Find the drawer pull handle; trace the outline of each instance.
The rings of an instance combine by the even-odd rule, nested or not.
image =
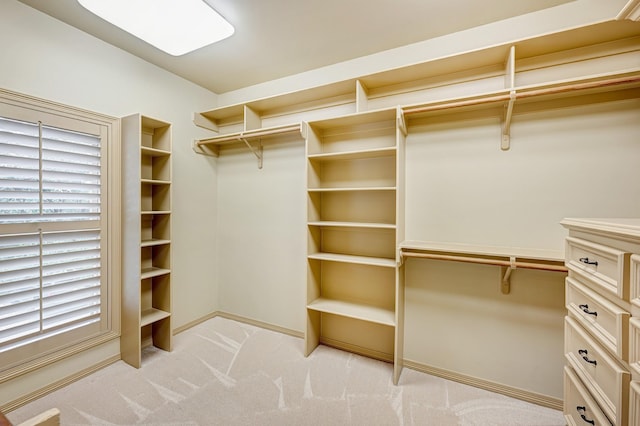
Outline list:
[[[597,361],[595,360],[590,360],[587,355],[588,355],[588,351],[584,349],[582,349],[578,351],[579,356],[580,355],[582,355],[583,360],[587,362],[597,366]]]
[[[579,261],[585,264],[590,265],[598,266],[598,262],[596,261],[592,261],[587,257],[583,257],[579,259]]]
[[[586,304],[582,304],[578,306],[580,307],[583,312],[587,314],[596,316],[597,318],[597,311],[589,311],[589,306]]]
[[[585,422],[595,426],[595,422],[596,421],[587,419],[585,414],[586,412],[586,407],[582,406],[577,406],[576,409],[580,415],[583,420]]]

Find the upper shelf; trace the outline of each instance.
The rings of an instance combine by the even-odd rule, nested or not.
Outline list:
[[[194,124],[217,132],[218,136],[194,142],[194,151],[206,154],[206,148],[232,142],[242,142],[248,139],[305,131],[303,123],[308,122],[322,128],[324,121],[344,119],[346,124],[370,114],[380,114],[382,118],[391,117],[394,110],[400,109],[402,118],[414,120],[430,115],[488,108],[503,116],[503,148],[508,147],[509,127],[514,105],[529,105],[553,99],[604,92],[634,89],[640,87],[640,22],[614,20],[571,30],[433,59],[423,62],[321,86],[218,108],[194,114]]]

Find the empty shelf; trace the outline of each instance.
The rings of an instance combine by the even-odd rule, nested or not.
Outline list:
[[[170,316],[170,313],[158,309],[152,308],[142,310],[141,315],[141,327],[148,325],[168,317]]]
[[[159,268],[155,267],[150,267],[152,268],[143,268],[141,271],[141,279],[145,279],[154,277],[171,273],[170,269]]]
[[[388,267],[395,268],[396,264],[395,259],[372,257],[363,256],[328,253],[316,253],[308,255],[309,259],[349,263],[361,264],[366,265]]]
[[[323,298],[319,298],[307,305],[307,308],[312,310],[367,321],[389,326],[395,326],[395,315],[394,311],[372,306],[350,302]]]

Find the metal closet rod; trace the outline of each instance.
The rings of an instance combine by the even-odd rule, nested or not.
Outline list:
[[[423,258],[437,260],[452,261],[500,266],[511,267],[526,269],[531,269],[551,271],[562,272],[567,272],[567,267],[563,265],[556,265],[544,263],[528,262],[517,261],[513,262],[506,260],[493,259],[477,257],[450,255],[430,253],[426,253],[408,252],[402,251],[401,255],[404,257],[408,257]]]
[[[569,84],[559,86],[528,90],[520,92],[515,87],[515,94],[508,93],[504,94],[442,103],[411,108],[402,110],[405,115],[463,107],[468,106],[480,105],[488,103],[506,102],[512,99],[518,100],[538,96],[558,94],[582,90],[607,87],[625,84],[631,84],[640,82],[640,75],[607,79],[588,82]]]

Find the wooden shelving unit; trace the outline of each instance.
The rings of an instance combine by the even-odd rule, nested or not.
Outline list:
[[[123,270],[121,354],[124,361],[137,368],[141,366],[141,349],[149,343],[167,351],[172,350],[171,301],[171,178],[171,124],[136,114],[122,119],[123,145],[123,194],[124,198],[123,233]]]
[[[306,354],[310,354],[318,344],[322,343],[392,362],[395,366],[394,382],[397,382],[402,367],[401,346],[398,342],[402,335],[401,309],[403,300],[395,249],[401,238],[403,228],[397,219],[403,217],[401,200],[402,184],[398,164],[404,153],[404,133],[397,126],[399,111],[395,108],[309,123],[307,135],[308,245],[307,317]]]
[[[640,94],[640,39],[637,22],[613,20],[583,27],[425,61],[329,84],[194,113],[194,124],[217,132],[215,136],[193,142],[193,148],[196,153],[218,155],[218,146],[230,143],[246,143],[261,161],[256,145],[265,137],[279,139],[299,132],[306,142],[308,219],[308,255],[306,352],[310,353],[320,342],[394,363],[394,382],[398,379],[402,367],[404,299],[402,255],[454,261],[494,264],[501,267],[502,291],[508,294],[510,273],[517,268],[531,268],[565,272],[558,254],[486,247],[461,247],[439,242],[404,242],[404,140],[408,133],[434,121],[453,122],[480,115],[500,118],[502,130],[495,149],[509,150],[517,141],[512,139],[509,127],[525,114],[554,108],[639,98]]]

